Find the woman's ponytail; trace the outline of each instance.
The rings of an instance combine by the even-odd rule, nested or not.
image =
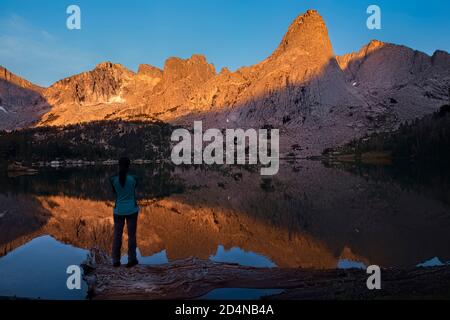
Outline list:
[[[119,159],[119,182],[122,187],[124,187],[126,182],[126,177],[129,170],[130,162],[129,158],[124,157]]]

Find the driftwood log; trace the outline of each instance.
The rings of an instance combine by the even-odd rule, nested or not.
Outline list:
[[[368,290],[366,284],[368,276],[364,270],[321,270],[287,269],[276,268],[270,269],[245,267],[234,264],[217,263],[193,258],[156,266],[139,266],[129,269],[124,267],[113,268],[109,257],[99,249],[92,249],[84,265],[84,278],[88,285],[88,297],[92,299],[194,299],[200,297],[217,288],[239,288],[284,289],[283,293],[264,299],[287,299],[291,300],[304,299],[424,299],[434,298],[443,299],[450,299],[450,266],[426,268],[416,268],[408,270],[388,269],[382,270],[382,290]]]

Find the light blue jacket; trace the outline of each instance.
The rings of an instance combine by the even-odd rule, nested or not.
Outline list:
[[[136,200],[135,191],[137,184],[137,179],[131,175],[127,175],[125,183],[123,188],[119,181],[119,177],[115,176],[110,179],[113,189],[116,194],[116,200],[114,210],[114,214],[119,215],[130,215],[139,212],[139,208]]]

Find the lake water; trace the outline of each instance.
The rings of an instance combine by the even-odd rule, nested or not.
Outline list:
[[[339,268],[363,268],[372,264],[390,267],[432,266],[450,261],[450,185],[446,175],[392,167],[326,166],[313,160],[282,163],[279,174],[270,178],[261,177],[258,169],[250,167],[211,167],[135,166],[132,171],[140,178],[138,194],[141,208],[138,230],[139,261],[144,264],[160,264],[191,257],[258,267],[274,268],[279,267],[328,269]],[[97,246],[109,252],[111,247],[113,198],[108,179],[115,172],[115,167],[44,168],[35,176],[0,177],[0,296],[12,296],[49,299],[84,299],[87,292],[84,282],[81,290],[69,291],[66,286],[66,266],[79,264],[86,258],[89,248]],[[240,298],[255,298],[275,292],[268,290],[254,290],[229,288],[216,290],[204,297],[212,299],[236,296]]]

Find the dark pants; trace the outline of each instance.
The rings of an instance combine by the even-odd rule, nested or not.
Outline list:
[[[128,235],[128,261],[132,262],[137,260],[136,253],[137,242],[136,239],[137,223],[138,213],[130,215],[114,215],[114,234],[112,252],[113,263],[119,263],[121,256],[122,238],[124,226],[126,220]]]

